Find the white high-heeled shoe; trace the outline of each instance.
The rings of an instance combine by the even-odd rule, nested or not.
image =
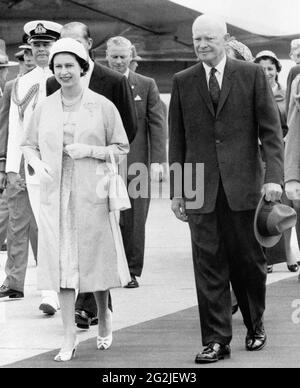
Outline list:
[[[79,343],[79,342],[76,337],[76,339],[72,350],[63,352],[61,351],[55,356],[54,360],[57,362],[64,362],[69,361],[74,358],[75,358],[77,347]]]
[[[105,350],[109,349],[112,344],[113,338],[112,332],[111,334],[106,337],[102,337],[98,336],[97,339],[97,349],[101,350]]]

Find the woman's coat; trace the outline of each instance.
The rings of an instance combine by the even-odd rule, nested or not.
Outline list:
[[[106,152],[104,147],[110,146],[116,156],[126,154],[129,149],[128,140],[119,114],[115,106],[103,96],[86,89],[83,96],[81,105],[78,115],[78,124],[75,132],[74,143],[81,143],[90,145],[94,155],[100,158],[87,158],[74,160],[74,170],[76,182],[76,197],[79,269],[80,276],[79,285],[80,292],[93,292],[121,286],[118,270],[116,253],[109,218],[108,203],[104,184],[107,167],[103,156]],[[59,248],[60,187],[63,149],[63,112],[61,98],[61,91],[59,90],[44,101],[34,112],[28,127],[22,147],[25,157],[30,165],[31,158],[38,157],[52,168],[54,178],[52,183],[40,183],[40,211],[38,223],[39,229],[38,264],[38,289],[60,291]]]

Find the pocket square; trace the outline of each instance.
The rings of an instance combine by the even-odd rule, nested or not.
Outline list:
[[[140,101],[143,99],[138,95],[137,95],[134,100],[136,101]]]

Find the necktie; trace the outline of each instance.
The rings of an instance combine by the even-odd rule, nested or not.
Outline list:
[[[220,91],[221,93],[220,87],[215,74],[217,72],[216,68],[212,68],[210,72],[209,85],[209,87],[210,95],[214,106],[215,112],[217,109],[220,97]]]

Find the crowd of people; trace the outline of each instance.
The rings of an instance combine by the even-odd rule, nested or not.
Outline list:
[[[55,361],[69,361],[74,357],[78,343],[75,328],[89,329],[90,325],[98,325],[96,348],[107,351],[113,340],[112,314],[113,306],[110,290],[118,287],[137,288],[143,271],[145,248],[145,229],[151,197],[150,182],[164,180],[169,147],[169,165],[192,166],[190,182],[186,182],[186,174],[170,174],[171,208],[178,219],[189,224],[192,240],[192,251],[204,350],[196,356],[196,363],[212,363],[231,356],[232,314],[240,308],[247,331],[245,346],[248,351],[262,350],[267,340],[263,319],[265,307],[266,278],[277,262],[286,262],[288,270],[296,273],[300,268],[291,246],[291,227],[281,228],[280,221],[275,225],[281,238],[273,248],[265,246],[258,240],[253,227],[257,205],[263,200],[275,206],[280,201],[299,216],[300,208],[300,96],[300,39],[291,42],[291,57],[297,64],[290,72],[287,89],[277,81],[282,65],[275,52],[264,50],[253,57],[249,48],[228,34],[226,24],[214,16],[202,15],[195,20],[192,30],[195,52],[199,63],[174,76],[169,113],[169,144],[167,148],[167,108],[161,100],[155,80],[135,72],[140,58],[133,43],[123,36],[114,36],[107,40],[106,66],[99,64],[92,59],[93,42],[88,26],[79,22],[72,22],[63,26],[51,21],[32,21],[25,24],[20,52],[15,53],[19,63],[9,61],[5,51],[5,42],[0,47],[0,187],[2,194],[0,201],[0,246],[7,240],[6,277],[0,289],[0,298],[23,299],[30,241],[37,264],[38,288],[41,292],[40,310],[46,315],[54,315],[60,308],[64,330],[64,340]],[[99,183],[106,187],[110,171],[109,166],[115,159],[119,165],[119,171],[128,189],[130,206],[118,214],[118,225],[126,260],[121,261],[112,223],[109,195],[99,196]],[[186,185],[197,187],[197,167],[204,163],[204,200],[202,206],[195,206],[195,198],[186,195]],[[20,65],[17,79],[6,82],[9,67]],[[133,196],[130,189],[136,182],[146,190],[143,195]],[[300,216],[295,227],[300,243]],[[145,166],[144,174],[136,168],[137,164]]]

